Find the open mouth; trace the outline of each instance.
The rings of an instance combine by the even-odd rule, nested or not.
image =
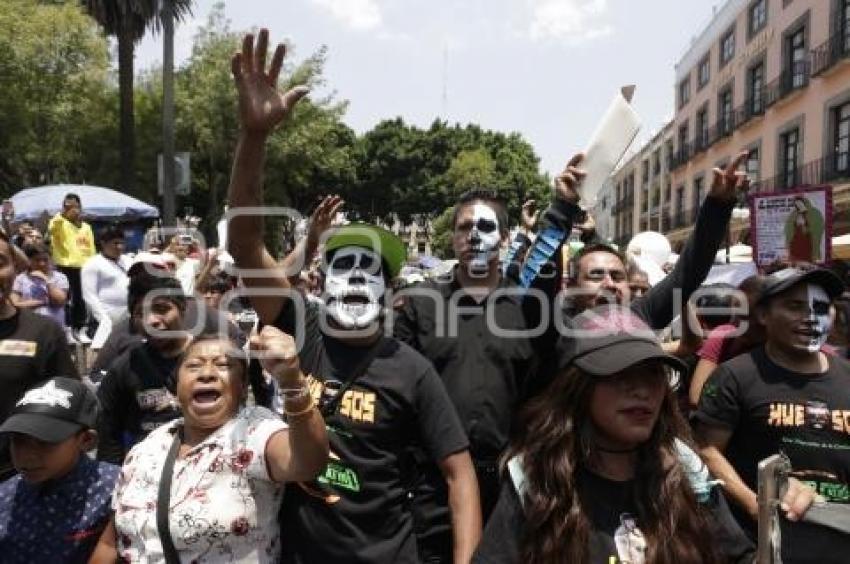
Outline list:
[[[192,399],[195,404],[203,406],[210,406],[215,404],[221,397],[221,393],[215,390],[207,389],[195,391],[192,396]]]
[[[367,296],[360,294],[349,294],[342,298],[342,303],[348,306],[364,306],[369,305],[370,301]]]

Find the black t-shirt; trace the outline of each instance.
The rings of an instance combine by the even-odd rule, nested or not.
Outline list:
[[[187,297],[183,321],[184,328],[191,331],[196,335],[203,333],[219,333],[225,327],[228,336],[242,346],[248,337],[233,323],[228,320],[226,313],[211,308],[202,300],[192,297]],[[97,356],[91,370],[93,374],[108,370],[114,361],[130,348],[143,341],[143,336],[130,330],[129,314],[122,319],[115,323],[109,336]],[[198,322],[202,316],[202,323]]]
[[[99,386],[98,395],[101,405],[101,412],[98,427],[99,436],[98,459],[120,464],[132,446],[143,439],[155,428],[180,416],[181,412],[173,391],[175,387],[174,377],[179,357],[165,358],[145,342],[136,346],[123,354],[115,361]]]
[[[288,486],[282,510],[282,529],[283,561],[302,563],[335,562],[405,563],[418,561],[411,516],[407,504],[407,493],[414,471],[406,459],[406,448],[417,445],[435,461],[466,449],[468,442],[453,406],[438,376],[429,362],[410,347],[394,339],[386,338],[366,371],[345,391],[334,413],[326,417],[331,453],[330,463],[316,482]],[[304,318],[296,323],[294,306],[288,302],[274,326],[305,340],[299,354],[302,371],[307,375],[314,398],[320,400],[329,380],[337,386],[347,381],[370,348],[351,346],[320,332],[318,306],[307,304]]]
[[[828,370],[820,374],[794,373],[774,363],[767,355],[763,346],[720,365],[706,382],[694,417],[698,424],[727,428],[733,431],[725,456],[751,490],[757,491],[757,466],[760,461],[781,451],[790,457],[794,477],[810,485],[830,502],[850,503],[850,364],[843,359],[828,356]],[[850,537],[805,524],[782,522],[783,560],[787,562],[846,562],[850,549]],[[735,506],[733,510],[741,524],[751,535],[755,535],[756,523]]]
[[[635,555],[641,555],[645,540],[640,530],[633,493],[634,483],[612,481],[581,468],[577,477],[577,485],[582,507],[590,522],[591,528],[588,543],[587,564],[613,564],[640,561]],[[483,536],[473,560],[477,564],[506,564],[521,563],[520,548],[526,522],[520,499],[511,480],[505,479],[503,483],[499,501],[485,529]],[[725,562],[751,562],[754,554],[754,547],[735,522],[722,495],[716,489],[707,502],[699,506],[709,513],[707,520],[713,529],[706,534],[712,534],[716,541],[714,545]]]
[[[0,320],[0,423],[6,420],[17,402],[27,391],[46,379],[58,376],[78,377],[77,369],[72,360],[62,328],[52,319],[24,309],[18,309],[16,314],[8,319]],[[11,470],[11,463],[6,437],[0,434],[0,479],[8,476]]]
[[[419,286],[420,292],[407,296],[404,305],[395,312],[394,335],[420,352],[434,364],[458,412],[470,440],[473,459],[497,460],[509,440],[511,425],[526,384],[525,380],[532,374],[535,364],[534,351],[526,335],[508,338],[502,333],[493,330],[493,324],[504,332],[520,333],[527,328],[518,288],[508,278],[503,278],[496,294],[479,304],[465,293],[451,305],[453,295],[463,292],[454,275],[451,280],[429,282]]]

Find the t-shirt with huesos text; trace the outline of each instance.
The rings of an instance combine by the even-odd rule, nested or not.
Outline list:
[[[706,382],[694,418],[699,425],[727,428],[733,432],[724,455],[751,491],[758,491],[757,465],[760,461],[782,451],[788,456],[793,469],[792,476],[811,486],[828,501],[843,504],[850,503],[850,362],[827,354],[828,368],[824,373],[804,374],[793,372],[773,362],[762,346],[720,365]],[[825,528],[805,523],[792,523],[782,519],[783,561],[789,563],[845,563],[850,550],[850,537]],[[756,523],[734,503],[732,509],[742,527],[755,539]]]

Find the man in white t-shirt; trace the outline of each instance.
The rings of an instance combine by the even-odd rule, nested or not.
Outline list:
[[[81,272],[82,290],[84,300],[98,323],[98,328],[92,341],[92,348],[98,350],[102,347],[116,322],[127,313],[127,290],[129,281],[127,273],[130,261],[123,253],[125,243],[123,230],[116,226],[112,226],[103,231],[99,239],[101,252],[89,259],[84,265]]]
[[[189,257],[189,248],[193,243],[192,236],[183,234],[185,235],[175,235],[171,240],[167,250],[176,258],[176,262],[174,272],[174,276],[180,281],[182,289],[187,296],[193,296],[195,293],[195,279],[200,270],[200,262],[196,259]]]

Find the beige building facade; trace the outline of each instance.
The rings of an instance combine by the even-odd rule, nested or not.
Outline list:
[[[850,0],[728,0],[715,14],[710,24],[701,32],[675,66],[675,117],[660,136],[637,153],[650,158],[650,172],[655,148],[661,149],[662,164],[658,182],[661,187],[657,224],[653,203],[654,177],[648,176],[649,208],[643,198],[643,161],[628,161],[616,174],[631,163],[638,167],[633,197],[633,203],[624,205],[632,214],[632,230],[643,229],[646,223],[666,234],[676,249],[688,237],[698,208],[710,186],[713,167],[723,167],[740,152],[747,151],[746,169],[753,183],[750,193],[780,191],[804,185],[834,185],[834,235],[850,232],[850,67]],[[749,224],[743,220],[733,220],[732,242],[747,241]]]
[[[636,234],[643,231],[656,231],[663,232],[669,229],[670,202],[672,193],[669,166],[673,149],[672,122],[666,124],[657,132],[635,153],[625,158],[615,171],[609,183],[613,203],[609,225],[609,238],[618,244],[625,245]]]

